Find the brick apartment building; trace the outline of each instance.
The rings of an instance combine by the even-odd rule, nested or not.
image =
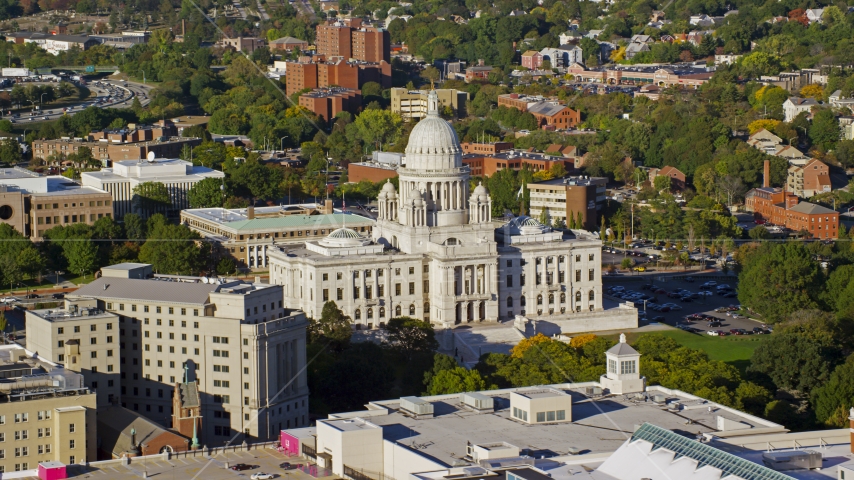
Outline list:
[[[362,25],[361,19],[351,19],[344,21],[331,21],[325,24],[318,25],[316,29],[316,41],[317,53],[327,58],[340,57],[345,61],[354,60],[377,63],[390,61],[390,39],[389,32],[384,29]]]
[[[472,176],[490,176],[501,170],[508,168],[515,170],[520,170],[526,167],[535,172],[549,169],[556,164],[563,164],[567,171],[574,169],[574,163],[572,159],[558,157],[546,155],[539,153],[510,150],[495,154],[467,154],[463,156],[463,164],[469,166]]]
[[[828,166],[819,160],[812,159],[803,166],[791,165],[788,170],[787,181],[787,191],[791,192],[795,195],[802,198],[809,198],[820,193],[830,192],[832,189]]]
[[[581,123],[580,112],[559,104],[555,101],[549,101],[541,96],[530,96],[513,93],[498,96],[498,106],[503,106],[509,108],[514,108],[523,112],[529,112],[535,117],[540,126],[548,125],[558,129],[574,128]]]
[[[377,82],[384,88],[391,88],[391,65],[387,62],[372,63],[360,62],[349,62],[341,60],[326,62],[315,62],[302,58],[299,62],[287,62],[286,91],[288,96],[305,89],[312,89],[335,86],[359,91],[366,82]]]
[[[337,87],[327,88],[316,89],[299,97],[299,105],[304,107],[311,111],[328,122],[332,119],[340,112],[345,111],[357,115],[361,105],[361,91]]]
[[[775,225],[783,226],[795,232],[806,231],[814,238],[821,239],[837,239],[839,234],[839,213],[831,209],[807,202],[799,202],[799,198],[791,192],[780,188],[770,187],[769,183],[770,173],[770,163],[766,160],[763,187],[750,190],[745,197],[745,209],[754,213],[755,220]]]

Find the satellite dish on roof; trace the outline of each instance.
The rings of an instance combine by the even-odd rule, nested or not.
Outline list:
[[[204,284],[208,284],[209,282],[209,281],[208,277],[203,277],[202,276],[201,281]]]
[[[147,156],[147,160],[150,162],[154,162],[156,156],[155,152],[151,151],[152,152],[148,152]]]

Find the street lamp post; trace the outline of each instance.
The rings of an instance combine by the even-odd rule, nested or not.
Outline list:
[[[280,142],[280,149],[284,152],[283,142],[285,138],[288,138],[287,134],[286,136],[281,137]]]
[[[45,92],[41,94],[40,99],[40,106],[44,105],[43,104],[43,96],[48,92]]]

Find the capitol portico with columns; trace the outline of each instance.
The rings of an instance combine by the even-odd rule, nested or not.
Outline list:
[[[527,216],[493,219],[490,194],[482,184],[471,190],[469,168],[463,165],[461,144],[452,126],[438,115],[438,100],[434,91],[428,95],[428,115],[413,128],[406,149],[406,166],[399,169],[399,189],[387,182],[378,195],[378,217],[369,239],[343,225],[324,239],[296,245],[282,245],[268,251],[271,283],[283,285],[285,305],[304,310],[309,317],[318,318],[326,301],[334,301],[358,328],[381,328],[391,317],[406,316],[426,320],[443,328],[462,323],[515,320],[518,316],[560,324],[575,324],[567,330],[586,331],[637,326],[637,314],[627,315],[623,308],[615,317],[602,308],[601,243],[595,235],[577,229],[569,232],[556,231]]]

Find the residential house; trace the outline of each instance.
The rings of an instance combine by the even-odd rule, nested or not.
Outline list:
[[[796,116],[803,112],[809,113],[813,107],[820,106],[819,102],[812,98],[789,97],[783,104],[785,122],[792,122]]]
[[[562,156],[566,158],[575,158],[577,155],[577,147],[573,146],[565,146],[558,144],[552,144],[543,152],[550,155],[558,155]]]
[[[485,80],[492,71],[493,67],[485,65],[483,60],[478,60],[478,65],[472,66],[465,69],[465,81],[468,83],[474,80],[478,79]]]
[[[839,108],[845,108],[854,109],[854,98],[848,97],[843,96],[841,90],[835,90],[828,98],[829,103],[832,107]]]
[[[526,12],[522,10],[513,10],[507,15],[510,16],[522,16],[527,15],[527,12]]]
[[[654,185],[655,178],[659,176],[666,176],[671,178],[671,189],[678,191],[684,190],[686,183],[686,175],[674,167],[670,166],[665,166],[660,169],[656,168],[649,168],[649,182]]]
[[[626,59],[631,59],[640,53],[645,52],[649,52],[650,48],[648,44],[644,43],[631,43],[626,47],[625,56]]]
[[[737,54],[720,54],[722,55],[715,54],[715,65],[731,65],[736,63],[743,55]]]
[[[692,15],[689,20],[689,24],[695,26],[706,27],[713,26],[715,22],[713,18],[705,14],[698,15]]]
[[[649,35],[637,34],[631,37],[631,43],[642,43],[650,45],[655,42],[654,38]]]
[[[572,43],[577,43],[584,36],[576,30],[569,30],[559,35],[559,41],[561,45],[564,45]]]
[[[793,165],[789,167],[787,179],[787,190],[802,198],[810,198],[817,194],[830,192],[832,189],[828,166],[821,161],[813,159],[804,165],[800,166]]]
[[[532,70],[538,70],[542,64],[543,58],[541,53],[533,50],[529,50],[521,55],[521,63],[522,67]]]
[[[819,9],[807,9],[805,12],[807,18],[810,24],[815,23],[821,23],[824,11],[823,7]]]

